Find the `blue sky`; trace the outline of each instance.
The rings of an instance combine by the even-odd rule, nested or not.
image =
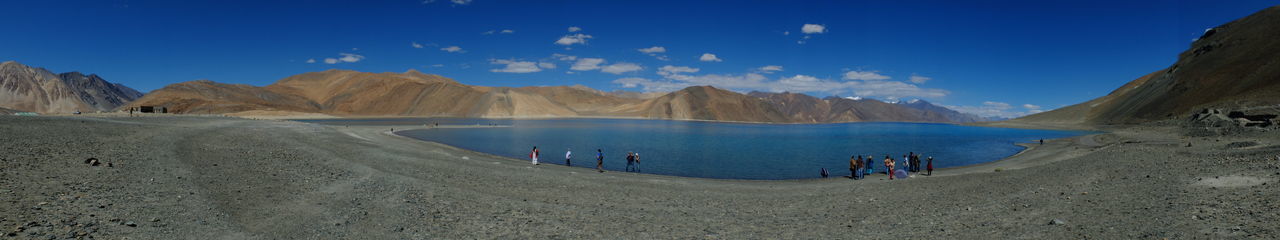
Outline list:
[[[337,68],[371,72],[403,72],[410,69],[451,77],[463,83],[488,86],[540,86],[580,84],[602,90],[667,91],[686,86],[708,84],[744,92],[753,90],[802,92],[817,96],[858,96],[892,100],[921,98],[966,111],[988,115],[1012,116],[1069,105],[1098,97],[1137,77],[1167,67],[1203,30],[1250,14],[1275,3],[1267,1],[629,1],[498,1],[494,0],[300,1],[12,1],[0,10],[0,18],[9,23],[0,39],[0,61],[13,60],[58,72],[77,71],[97,74],[146,92],[174,83],[200,79],[263,86],[290,75]]]

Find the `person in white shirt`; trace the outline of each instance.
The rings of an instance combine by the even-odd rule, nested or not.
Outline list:
[[[568,166],[572,166],[571,159],[572,153],[570,149],[567,149],[566,152],[565,156],[566,160],[566,165]]]
[[[904,170],[906,170],[910,169],[910,161],[908,156],[906,155],[904,155],[903,160],[903,164]]]

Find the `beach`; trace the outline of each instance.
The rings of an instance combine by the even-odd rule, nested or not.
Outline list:
[[[1106,133],[1045,141],[1009,158],[991,163],[935,171],[935,175],[893,181],[878,173],[857,181],[842,178],[766,181],[703,179],[617,172],[598,173],[588,169],[545,164],[535,166],[522,159],[505,158],[402,137],[392,132],[421,126],[330,126],[289,121],[212,117],[30,117],[0,116],[0,221],[0,235],[9,238],[205,239],[528,238],[625,238],[632,239],[677,238],[735,239],[752,238],[1045,239],[1278,238],[1280,180],[1280,138],[1274,131],[1210,137],[1186,137],[1176,124],[1156,124],[1100,129]],[[85,163],[90,157],[99,161],[98,167]]]

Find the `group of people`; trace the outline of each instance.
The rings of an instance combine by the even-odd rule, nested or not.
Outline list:
[[[629,152],[626,158],[627,162],[627,166],[626,171],[631,172],[631,171],[640,172],[640,166],[639,164],[640,160],[638,152]],[[603,161],[604,157],[602,149],[597,149],[596,160],[596,171],[603,173]],[[532,164],[539,165],[540,150],[534,145],[529,155]],[[572,160],[573,154],[571,149],[566,149],[565,158],[565,162],[566,166],[572,166]]]
[[[912,152],[903,156],[901,163],[901,169],[898,169],[898,163],[890,155],[886,155],[883,160],[884,168],[884,173],[888,175],[890,180],[895,179],[895,171],[920,172],[923,166],[928,175],[932,175],[933,167],[933,157],[928,157],[926,161],[922,164],[921,156]],[[852,174],[848,177],[855,180],[862,179],[876,171],[874,165],[875,161],[873,156],[869,155],[865,157],[856,155],[850,157],[849,168]],[[828,175],[828,171],[824,168],[821,173],[824,178]]]

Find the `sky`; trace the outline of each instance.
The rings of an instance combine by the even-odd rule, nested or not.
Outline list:
[[[671,1],[509,1],[487,0],[290,1],[147,1],[120,0],[50,1],[13,1],[0,8],[0,18],[11,24],[0,31],[0,61],[13,61],[58,72],[81,71],[146,92],[171,84],[199,79],[263,86],[292,75],[331,69],[346,69],[369,72],[404,72],[411,69],[452,78],[466,84],[489,86],[541,86],[582,85],[606,91],[671,91],[694,85],[710,85],[736,91],[798,92],[818,96],[860,97],[887,100],[923,99],[958,110],[986,116],[1012,117],[1066,106],[1099,97],[1135,78],[1168,67],[1203,31],[1273,5],[1271,1]]]

